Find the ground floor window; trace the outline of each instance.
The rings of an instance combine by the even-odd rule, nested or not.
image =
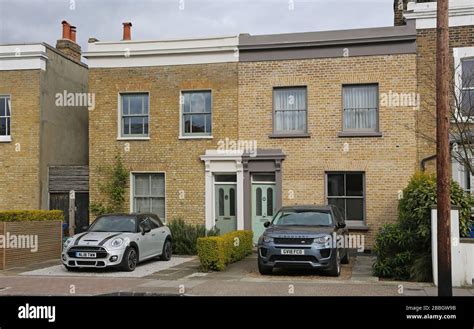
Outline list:
[[[337,206],[345,217],[346,221],[354,221],[363,222],[365,219],[365,191],[364,172],[334,172],[332,173],[326,173],[327,191],[327,203]]]
[[[157,214],[163,222],[165,219],[165,173],[134,173],[132,177],[133,207],[133,212],[138,212],[142,213],[149,212]]]

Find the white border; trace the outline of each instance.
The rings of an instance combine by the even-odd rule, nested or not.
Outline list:
[[[0,71],[13,70],[26,70],[37,69],[46,71],[48,57],[47,54],[46,47],[41,44],[27,44],[25,45],[0,45]]]
[[[409,2],[407,6],[407,10],[404,14],[405,20],[415,20],[416,24],[416,29],[431,29],[436,28],[437,6],[437,2],[417,3],[413,2]],[[449,0],[449,25],[450,27],[474,25],[474,1],[470,0]]]
[[[460,87],[462,84],[462,67],[461,62],[463,59],[470,58],[474,59],[474,45],[473,47],[469,47],[453,48],[454,66],[455,69],[454,73],[455,75],[454,79],[456,88],[455,87],[456,96],[459,101],[460,97]],[[462,116],[459,118],[466,122],[469,121],[473,122],[473,118],[467,118]]]

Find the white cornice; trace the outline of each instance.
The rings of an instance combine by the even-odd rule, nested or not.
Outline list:
[[[427,29],[436,28],[436,23],[437,3],[433,2],[421,3],[409,2],[407,6],[407,10],[404,14],[405,20],[416,20],[416,29]],[[449,3],[449,25],[450,27],[474,25],[474,0],[451,0]]]
[[[175,65],[197,64],[231,62],[238,62],[238,36],[220,37],[172,40],[146,41],[93,42],[89,44],[89,49],[84,55],[88,60],[88,65],[90,68],[111,67],[133,67],[152,66]]]
[[[20,45],[0,45],[0,71],[13,70],[30,70],[35,69],[46,70],[46,63],[48,59],[47,55],[46,48],[43,44],[24,44]]]

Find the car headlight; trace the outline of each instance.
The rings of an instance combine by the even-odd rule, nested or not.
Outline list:
[[[124,239],[120,238],[115,238],[115,239],[111,241],[110,246],[113,248],[118,248],[122,246],[124,242]]]
[[[332,238],[328,235],[320,237],[314,239],[313,242],[315,244],[321,245],[325,245],[329,243],[331,239]]]
[[[263,242],[268,243],[272,242],[275,240],[271,237],[267,236],[263,236]]]
[[[70,244],[72,243],[73,239],[74,238],[69,237],[71,238],[69,238],[65,241],[63,245],[63,249],[67,249]]]

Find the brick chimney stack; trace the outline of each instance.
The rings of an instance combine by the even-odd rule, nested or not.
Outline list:
[[[395,26],[406,25],[406,23],[403,17],[403,13],[407,10],[407,4],[410,0],[394,0],[394,24]]]
[[[123,40],[131,40],[131,31],[132,23],[130,22],[124,22],[123,25]]]
[[[81,48],[76,42],[76,26],[71,26],[65,19],[62,23],[62,38],[58,40],[57,39],[56,48],[68,57],[73,60],[77,62],[81,62]]]

